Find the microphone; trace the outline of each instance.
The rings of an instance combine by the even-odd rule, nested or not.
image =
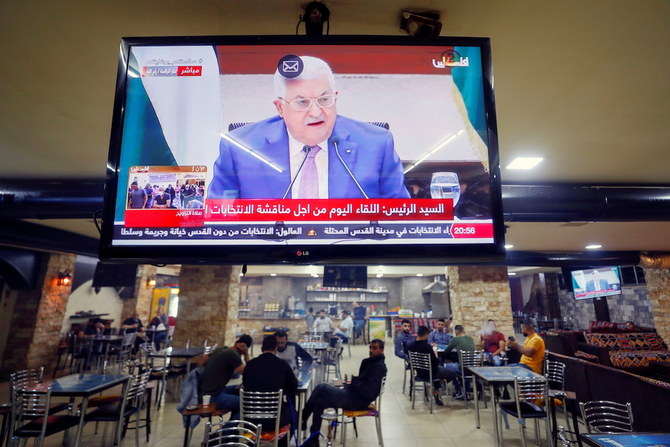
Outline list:
[[[358,188],[366,199],[369,199],[369,197],[364,190],[348,166],[343,159],[340,154],[338,145],[339,141],[338,137],[333,137],[331,140],[334,146],[336,155]]]
[[[296,172],[288,187],[284,193],[281,199],[285,199],[288,194],[291,190],[303,166],[311,150],[310,146],[305,145],[302,150],[304,152],[304,156],[299,167]]]

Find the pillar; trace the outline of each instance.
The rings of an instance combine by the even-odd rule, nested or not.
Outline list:
[[[240,287],[239,266],[223,266],[213,265],[209,266],[183,265],[180,272],[179,312],[173,341],[175,346],[183,346],[189,339],[192,346],[201,344],[206,340],[211,344],[216,343],[220,346],[229,346],[234,342],[235,330],[237,324]]]
[[[71,282],[67,285],[58,284],[59,273],[66,272],[73,274],[76,256],[69,254],[51,254],[43,260],[39,270],[38,285],[35,289],[19,291],[11,320],[11,327],[4,354],[4,369],[9,372],[21,369],[35,368],[43,365],[48,373],[54,368],[66,306],[71,290]]]
[[[124,300],[120,323],[132,316],[133,312],[137,312],[141,321],[148,327],[151,308],[150,310],[153,293],[153,286],[148,285],[148,280],[156,277],[157,267],[153,265],[139,265],[135,285],[135,295],[133,298]]]
[[[655,327],[657,332],[667,344],[670,340],[670,269],[663,269],[645,268],[645,276],[650,303]]]
[[[453,318],[453,325],[459,324],[464,327],[466,335],[471,335],[477,345],[479,341],[479,333],[487,319],[496,319],[497,329],[507,337],[514,334],[510,289],[506,266],[448,266],[446,272],[448,279],[448,288]]]

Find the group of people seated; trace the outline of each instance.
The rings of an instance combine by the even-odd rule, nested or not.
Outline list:
[[[370,312],[369,308],[354,301],[352,304],[352,310],[342,310],[340,314],[341,320],[339,325],[335,326],[332,321],[326,314],[326,310],[319,310],[315,317],[314,310],[311,306],[305,318],[308,330],[312,330],[318,332],[326,332],[333,331],[333,335],[343,340],[343,343],[348,343],[352,337],[357,338],[362,335],[366,323],[370,316]]]
[[[430,354],[432,375],[434,383],[433,392],[436,405],[443,405],[440,395],[443,382],[453,382],[455,391],[454,398],[463,400],[464,392],[460,378],[459,351],[474,352],[476,348],[473,338],[466,334],[462,325],[455,325],[453,335],[448,331],[453,319],[439,319],[434,330],[424,326],[418,326],[416,334],[412,333],[410,320],[406,319],[401,322],[401,331],[397,334],[395,344],[395,355],[409,362],[409,352]],[[541,374],[545,353],[544,340],[535,332],[533,324],[528,320],[521,325],[522,333],[526,338],[523,346],[511,337],[506,340],[503,334],[496,330],[495,320],[489,319],[480,333],[480,342],[486,362],[493,366],[501,366],[505,360],[510,361],[507,366],[521,366]],[[428,380],[428,377],[418,376],[422,380]],[[519,361],[514,360],[520,356]]]
[[[211,396],[210,401],[219,410],[230,410],[230,420],[240,419],[240,404],[239,385],[229,385],[230,380],[236,377],[242,376],[241,386],[247,391],[265,392],[282,390],[285,398],[281,413],[280,423],[283,427],[290,424],[293,428],[306,430],[310,417],[309,434],[303,446],[310,447],[318,446],[323,412],[326,408],[341,408],[347,410],[363,410],[377,398],[381,390],[382,380],[386,375],[384,352],[384,341],[374,340],[370,343],[369,356],[361,362],[358,376],[352,376],[352,382],[339,386],[322,383],[316,386],[306,403],[301,421],[297,421],[295,401],[299,386],[305,373],[309,372],[314,360],[311,355],[296,343],[288,341],[288,334],[284,331],[278,331],[273,335],[264,336],[261,348],[261,353],[258,357],[251,359],[249,353],[253,338],[246,334],[239,337],[231,347],[221,347],[214,350],[197,373],[200,381],[197,387],[198,399],[202,403],[202,396]],[[274,426],[274,421],[249,421],[255,423],[260,423],[265,427]],[[288,445],[288,435],[281,441],[280,445]]]

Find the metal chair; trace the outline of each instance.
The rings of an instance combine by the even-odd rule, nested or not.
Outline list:
[[[335,378],[341,378],[340,369],[340,354],[342,350],[342,340],[338,339],[334,347],[330,347],[325,350],[321,359],[323,370],[323,381],[328,381],[330,373],[333,372]]]
[[[589,433],[605,433],[628,432],[634,432],[634,420],[632,411],[632,407],[630,403],[623,404],[610,401],[590,401],[586,402],[580,402],[581,413],[585,424]]]
[[[269,430],[261,431],[261,440],[271,442],[277,447],[279,440],[288,435],[288,427],[281,427],[280,421],[283,398],[283,390],[272,392],[263,392],[247,391],[242,387],[240,390],[240,418],[244,420],[259,421],[269,420],[274,422],[274,427]]]
[[[432,397],[433,393],[433,386],[432,367],[430,358],[430,354],[411,351],[408,352],[411,371],[411,376],[410,391],[413,410],[415,406],[415,397],[419,385],[425,396],[429,402],[430,409],[430,413],[433,414],[433,401]]]
[[[407,357],[404,361],[405,365],[404,365],[403,386],[403,394],[405,394],[407,378],[408,372],[411,373],[411,369],[408,358]],[[411,398],[411,377],[410,379],[410,400]]]
[[[353,423],[355,432],[357,437],[356,417],[374,417],[379,447],[384,447],[382,432],[381,421],[381,406],[382,396],[384,392],[386,381],[386,376],[382,377],[380,393],[376,400],[366,409],[361,411],[357,411],[343,410],[342,439],[343,447],[346,447],[346,442],[347,424],[344,418],[351,418]]]
[[[565,430],[564,426],[559,426],[558,429],[558,436],[557,434],[558,439],[561,443],[561,447],[571,447],[574,445],[579,445],[579,440],[572,440],[568,438],[568,434],[570,434],[574,435],[574,433],[569,432]]]
[[[498,425],[500,428],[500,445],[502,445],[502,414],[508,414],[518,419],[522,437],[523,446],[526,447],[525,422],[526,419],[535,419],[536,444],[540,445],[539,426],[539,419],[545,419],[546,436],[548,444],[551,444],[551,432],[549,419],[548,402],[548,381],[543,377],[538,378],[526,379],[515,378],[514,385],[514,401],[500,403],[500,421]]]
[[[124,366],[130,358],[130,356],[134,347],[137,336],[136,332],[130,332],[124,334],[120,345],[111,350],[109,354],[115,361],[116,368],[118,372],[121,372]]]
[[[51,406],[51,387],[37,386],[15,389],[12,394],[13,399],[12,410],[12,427],[10,431],[10,445],[18,445],[19,439],[35,438],[35,447],[42,447],[45,437],[67,430],[79,424],[79,416],[68,414],[52,414],[50,410]]]
[[[565,427],[570,428],[567,407],[568,402],[565,396],[565,372],[566,366],[564,363],[547,359],[545,362],[545,377],[547,378],[549,385],[549,397],[556,400],[562,400],[563,404],[563,409],[565,417]]]
[[[483,360],[484,358],[483,351],[468,351],[458,350],[459,365],[461,371],[462,389],[464,405],[467,410],[469,400],[467,390],[467,380],[469,379],[473,381],[473,386],[477,386],[475,377],[466,369],[469,367],[474,367],[483,366]],[[483,402],[487,402],[485,398]]]
[[[203,447],[227,446],[232,447],[257,447],[260,443],[262,426],[253,424],[249,422],[241,420],[230,421],[215,423],[207,422],[205,426],[204,439],[201,445]]]
[[[135,375],[131,377],[125,388],[122,400],[118,402],[107,405],[100,406],[91,412],[85,415],[85,422],[115,422],[117,426],[114,437],[117,442],[122,438],[122,433],[131,416],[135,415],[134,426],[139,427],[141,410],[144,404],[146,387],[149,380],[150,371],[146,371]],[[136,446],[139,447],[139,430],[135,429],[135,436]],[[106,426],[103,435],[103,445],[106,437]]]

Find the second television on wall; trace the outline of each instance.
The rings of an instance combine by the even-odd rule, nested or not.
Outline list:
[[[467,261],[500,258],[504,252],[498,149],[489,40],[484,38],[439,38],[428,41],[376,36],[330,36],[315,42],[301,36],[223,37],[129,38],[122,41],[108,170],[101,258],[114,261],[257,263],[359,263],[383,261],[387,263]]]

